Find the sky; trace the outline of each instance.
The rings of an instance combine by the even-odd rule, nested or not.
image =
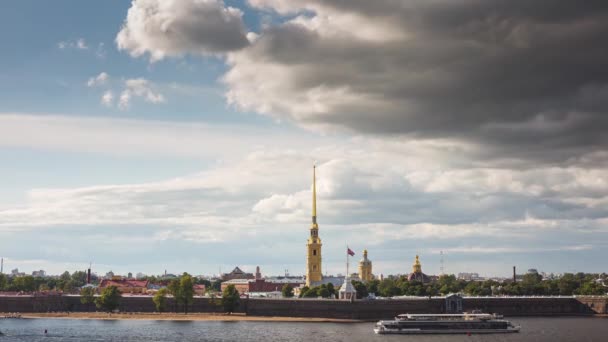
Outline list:
[[[318,222],[323,243],[323,273],[344,274],[346,245],[355,251],[352,268],[367,248],[375,274],[408,274],[417,253],[427,274],[440,274],[442,252],[444,273],[475,272],[490,276],[509,276],[512,267],[550,272],[605,272],[608,243],[608,64],[608,2],[551,0],[524,1],[486,0],[215,0],[54,1],[14,0],[0,2],[0,251],[6,273],[15,267],[24,272],[43,269],[50,273],[83,270],[92,262],[94,272],[218,274],[238,266],[250,273],[259,265],[264,275],[305,274],[305,245],[310,229],[312,166],[317,165]]]

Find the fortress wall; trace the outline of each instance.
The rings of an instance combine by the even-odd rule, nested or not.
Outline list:
[[[589,314],[593,314],[588,308],[575,298],[571,297],[557,298],[547,297],[525,298],[463,298],[463,311],[469,311],[478,309],[485,312],[498,313],[508,316],[516,316],[539,315],[543,316],[554,315],[568,315]]]
[[[388,319],[403,313],[444,313],[445,299],[434,298],[357,301],[353,302],[334,300],[304,299],[255,299],[242,299],[241,304],[235,311],[255,316],[279,316],[336,318],[351,319]],[[608,307],[608,297],[553,298],[549,297],[525,298],[463,298],[463,310],[468,311],[479,309],[485,312],[494,312],[509,316],[541,315],[545,316],[558,315],[606,314]],[[19,312],[24,313],[58,311],[68,311],[83,312],[96,310],[94,304],[85,305],[80,303],[80,296],[46,296],[42,297],[18,296],[0,296],[0,312]],[[126,312],[154,312],[155,308],[151,297],[134,297],[126,296],[121,299],[120,310]],[[215,313],[222,313],[221,299],[195,298],[188,312]],[[168,298],[167,308],[170,312],[174,310],[173,298]]]
[[[335,300],[300,300],[294,299],[290,300],[278,299],[249,299],[246,303],[246,311],[248,315],[263,316],[284,316],[307,317],[319,317],[353,319],[389,319],[399,314],[406,313],[442,313],[444,301],[441,299],[424,299],[402,300],[384,300],[356,301],[352,302]]]
[[[30,313],[39,312],[62,311],[84,312],[97,310],[94,304],[81,304],[79,296],[40,296],[36,297],[28,296],[0,296],[0,312],[13,312]],[[125,312],[156,312],[152,297],[138,297],[124,296],[121,298],[119,310]],[[189,308],[189,312],[224,312],[220,303],[221,299],[212,300],[208,298],[194,298],[193,304]],[[173,298],[167,298],[167,311],[175,311],[175,305]],[[183,311],[183,308],[178,306],[177,311]]]
[[[590,311],[597,314],[608,314],[608,297],[604,296],[586,296],[584,297],[577,297],[577,300],[583,305]]]

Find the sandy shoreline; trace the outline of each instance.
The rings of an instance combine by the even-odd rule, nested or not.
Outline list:
[[[230,315],[224,314],[200,313],[183,314],[177,313],[135,313],[131,314],[127,313],[112,313],[112,314],[97,312],[76,312],[74,313],[36,313],[22,314],[21,318],[45,318],[68,319],[84,319],[107,320],[123,320],[127,319],[138,320],[163,320],[186,321],[248,321],[271,322],[320,322],[343,323],[348,323],[363,322],[359,320],[343,319],[321,318],[286,317],[247,316],[243,314],[234,314]]]

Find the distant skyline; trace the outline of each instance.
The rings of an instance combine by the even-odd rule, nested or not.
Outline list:
[[[548,273],[607,272],[605,258],[608,242],[608,47],[602,42],[608,31],[608,4],[602,1],[581,3],[553,0],[522,2],[495,0],[375,0],[145,0],[101,2],[20,0],[0,2],[0,236],[0,251],[6,274],[15,267],[25,272],[42,269],[50,273],[83,270],[92,262],[96,273],[169,273],[214,274],[239,266],[251,272],[258,265],[264,274],[305,274],[305,247],[310,225],[311,165],[317,164],[319,234],[323,242],[323,273],[344,273],[345,244],[355,251],[354,263],[367,248],[375,274],[408,273],[418,253],[425,273],[439,275],[440,251],[445,253],[445,273],[474,272],[489,276],[509,276],[514,265],[523,272],[531,267]]]

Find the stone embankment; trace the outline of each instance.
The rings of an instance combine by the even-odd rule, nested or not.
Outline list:
[[[442,298],[414,298],[383,300],[361,300],[352,302],[335,300],[297,299],[251,299],[242,299],[237,312],[251,316],[302,317],[310,317],[371,320],[389,318],[401,313],[446,313],[446,300]],[[608,314],[608,297],[463,297],[462,302],[463,311],[479,310],[498,313],[508,316],[526,316],[581,315]],[[59,312],[65,311],[76,312],[96,312],[94,304],[81,304],[79,296],[0,296],[0,312],[14,313]],[[151,297],[126,295],[121,300],[120,311],[148,313],[154,312],[155,308]],[[197,313],[221,313],[223,310],[219,299],[196,297],[188,312]],[[174,309],[174,301],[168,297],[168,309]]]

